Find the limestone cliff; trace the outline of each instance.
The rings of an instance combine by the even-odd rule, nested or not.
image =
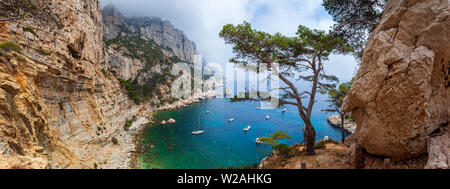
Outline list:
[[[183,32],[175,28],[170,22],[161,20],[160,18],[142,17],[135,17],[131,18],[125,17],[119,12],[115,8],[111,3],[103,8],[102,13],[104,20],[105,65],[126,87],[130,96],[137,103],[150,100],[154,104],[161,104],[171,100],[169,87],[174,78],[170,73],[171,66],[175,63],[181,62],[194,63],[194,57],[197,53],[195,44],[186,37]]]
[[[18,157],[17,162],[25,157],[30,161],[39,160],[33,168],[41,168],[92,167],[93,162],[108,161],[108,155],[97,153],[101,150],[109,148],[113,151],[118,150],[108,146],[112,137],[117,136],[126,119],[132,117],[139,109],[121,90],[119,81],[110,73],[103,70],[101,64],[104,58],[102,45],[103,41],[102,18],[99,1],[92,0],[52,1],[54,0],[30,1],[7,0],[0,2],[1,17],[8,18],[0,22],[0,158],[11,157]]]
[[[144,40],[153,41],[156,45],[161,46],[164,53],[165,54],[171,57],[178,57],[180,60],[188,62],[194,62],[194,56],[197,52],[195,43],[188,39],[186,35],[180,30],[175,28],[169,21],[154,17],[135,17],[131,18],[125,17],[119,12],[115,8],[111,3],[103,8],[102,12],[104,20],[105,28],[104,34],[105,40],[111,40],[123,35],[126,34],[125,29],[140,35]]]
[[[450,119],[449,97],[450,93],[449,69],[450,59],[450,0],[429,0],[425,1],[411,0],[388,1],[384,14],[378,27],[371,35],[366,45],[359,70],[352,87],[343,105],[344,111],[351,111],[357,125],[356,133],[358,144],[371,154],[391,157],[395,159],[404,159],[416,157],[427,152],[427,143],[432,133],[440,132],[440,128],[447,127]],[[450,154],[446,154],[450,159]]]

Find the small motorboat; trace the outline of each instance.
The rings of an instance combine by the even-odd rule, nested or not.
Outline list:
[[[264,142],[259,139],[261,138],[256,138],[256,142],[255,140],[256,144],[262,144]]]
[[[230,122],[234,121],[234,118],[230,118],[229,120],[228,118],[228,122]]]
[[[266,115],[266,120],[268,120],[270,118],[269,115]]]
[[[288,110],[285,108],[281,110],[283,111],[281,112],[286,112]]]
[[[251,129],[251,126],[248,126],[242,130],[247,131]]]
[[[211,112],[207,110],[205,113],[208,114]]]
[[[172,118],[171,118],[166,122],[169,124],[174,124],[177,122]]]
[[[325,136],[324,139],[324,141],[327,141],[329,139],[328,136]]]
[[[193,131],[192,133],[193,135],[197,135],[201,134],[205,132],[204,130],[201,130],[197,131]]]

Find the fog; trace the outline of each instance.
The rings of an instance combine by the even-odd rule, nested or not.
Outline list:
[[[188,37],[197,44],[197,48],[200,54],[204,56],[208,61],[223,64],[227,63],[229,59],[233,57],[232,47],[226,44],[218,35],[224,24],[239,24],[245,21],[250,22],[256,29],[271,33],[279,32],[285,35],[291,36],[295,35],[298,25],[304,25],[314,29],[329,30],[334,23],[332,19],[323,8],[320,0],[207,0],[100,0],[102,6],[112,3],[124,16],[153,16],[168,20],[177,28],[183,30]],[[354,58],[350,55],[345,56],[341,55],[332,55],[325,66],[328,73],[338,76],[341,81],[349,81],[354,74],[357,64]]]

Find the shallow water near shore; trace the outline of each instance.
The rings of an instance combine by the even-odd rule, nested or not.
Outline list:
[[[203,169],[235,167],[259,163],[267,154],[271,150],[267,145],[254,143],[257,137],[265,136],[278,130],[288,133],[292,138],[281,142],[291,145],[301,142],[303,138],[302,128],[303,124],[294,106],[288,106],[286,112],[282,112],[281,109],[258,110],[259,103],[247,102],[238,102],[232,103],[227,99],[218,98],[203,101],[178,110],[157,112],[153,116],[156,123],[172,118],[176,120],[175,124],[161,125],[157,124],[147,127],[139,138],[138,147],[140,152],[138,156],[141,168],[194,169]],[[315,106],[312,116],[312,122],[316,130],[317,141],[327,136],[332,140],[341,141],[341,129],[331,126],[326,119],[331,114],[320,110],[328,107],[321,99]],[[206,130],[202,135],[191,135],[194,130]],[[250,125],[251,129],[245,133],[243,129]],[[228,118],[234,118],[233,122],[228,122]],[[265,119],[266,114],[270,116],[269,120]],[[211,111],[207,115],[206,111]]]

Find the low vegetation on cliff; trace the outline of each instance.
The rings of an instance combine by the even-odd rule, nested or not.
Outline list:
[[[139,35],[124,29],[123,30],[126,34],[114,39],[103,41],[107,47],[111,47],[122,52],[123,55],[140,61],[145,63],[144,69],[139,70],[139,74],[146,75],[141,83],[138,78],[129,79],[127,80],[119,78],[119,81],[126,90],[129,97],[137,104],[139,104],[143,101],[148,101],[152,95],[160,95],[159,90],[156,88],[161,85],[169,85],[169,83],[173,78],[170,73],[170,65],[175,63],[180,60],[175,57],[166,57],[162,51],[162,47],[158,45],[151,40],[142,39]],[[160,72],[151,72],[151,68],[157,64],[162,64],[167,66]]]

